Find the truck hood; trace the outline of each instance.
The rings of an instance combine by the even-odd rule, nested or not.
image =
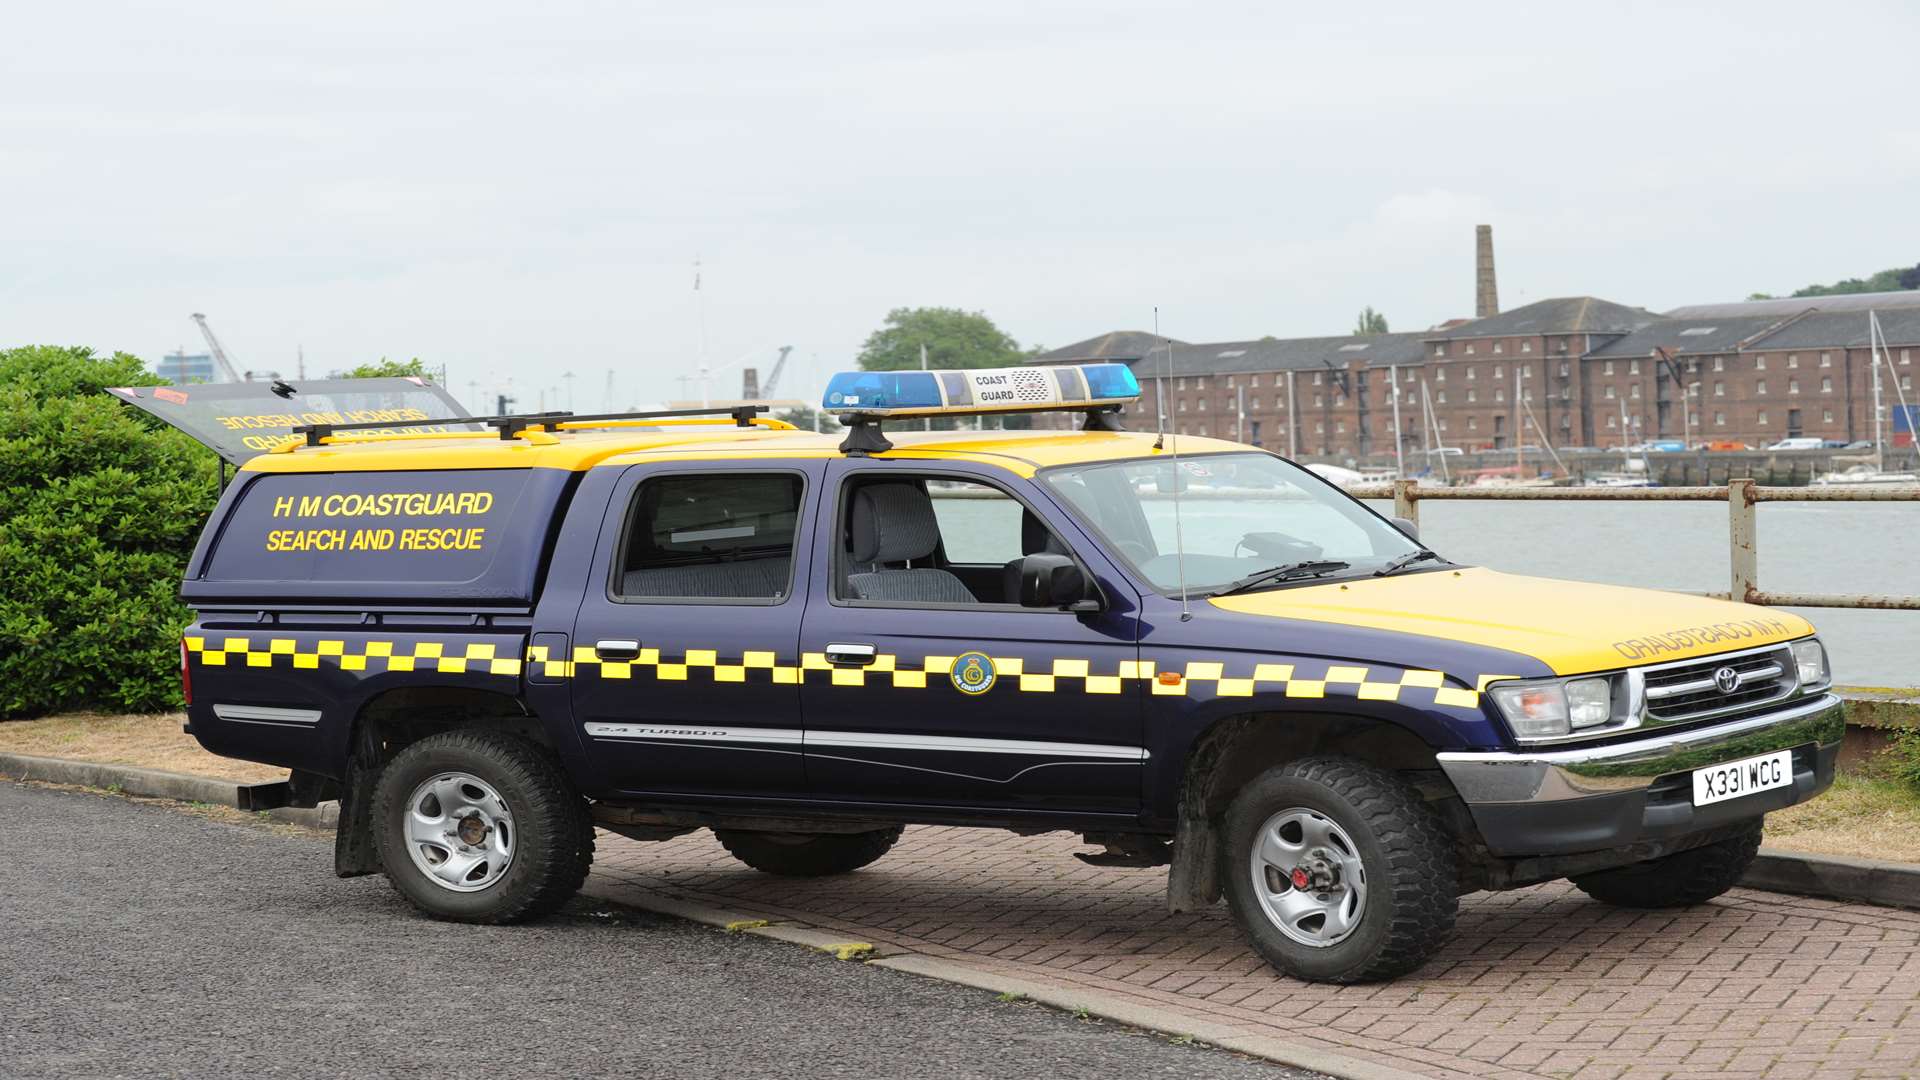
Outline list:
[[[1813,633],[1811,624],[1796,615],[1768,608],[1669,592],[1504,574],[1483,568],[1460,568],[1248,593],[1211,600],[1216,608],[1245,615],[1337,624],[1465,642],[1536,657],[1558,674],[1567,675],[1696,657],[1783,642]]]

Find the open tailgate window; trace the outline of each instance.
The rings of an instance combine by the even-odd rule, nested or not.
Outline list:
[[[195,384],[173,387],[110,388],[108,392],[184,431],[236,466],[285,442],[298,439],[291,429],[299,425],[418,420],[421,426],[381,429],[388,433],[408,431],[428,432],[474,430],[473,426],[454,422],[471,414],[435,383],[411,377],[380,378],[258,382]]]

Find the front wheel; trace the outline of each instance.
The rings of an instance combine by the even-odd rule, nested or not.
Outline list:
[[[484,730],[454,730],[430,736],[406,747],[381,771],[374,795],[376,844],[384,870],[392,885],[421,911],[438,918],[469,923],[500,924],[522,922],[548,914],[566,902],[585,880],[593,855],[593,832],[585,801],[572,788],[559,765],[545,749],[516,735]]]
[[[757,870],[781,876],[816,877],[847,873],[870,864],[885,855],[902,836],[903,826],[892,827],[859,833],[795,833],[716,829],[715,834],[727,851],[740,861]]]
[[[1691,906],[1716,898],[1737,884],[1756,859],[1762,836],[1762,823],[1757,820],[1746,831],[1720,841],[1644,862],[1570,878],[1574,885],[1593,898],[1615,906],[1640,909],[1654,909]]]
[[[1457,862],[1452,840],[1417,792],[1395,773],[1347,758],[1309,758],[1270,769],[1249,782],[1231,802],[1224,822],[1222,880],[1234,918],[1260,954],[1283,973],[1308,981],[1355,983],[1394,978],[1422,965],[1451,935],[1457,910]]]

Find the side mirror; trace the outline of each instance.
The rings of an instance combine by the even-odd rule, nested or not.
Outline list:
[[[1098,602],[1092,599],[1090,584],[1078,564],[1065,555],[1046,553],[1026,555],[1019,563],[1019,603],[1024,607],[1068,609],[1078,611],[1098,610]]]
[[[1410,519],[1401,517],[1394,517],[1389,519],[1393,524],[1410,538],[1417,540],[1419,531],[1416,523]]]

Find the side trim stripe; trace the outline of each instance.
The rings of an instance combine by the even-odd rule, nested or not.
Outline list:
[[[627,741],[656,741],[790,745],[870,749],[940,751],[1019,755],[1053,755],[1081,758],[1112,759],[1133,763],[1143,762],[1151,756],[1145,748],[1115,745],[835,731],[804,732],[796,729],[671,726],[594,722],[584,725],[585,732],[592,738]]]
[[[212,706],[216,718],[229,721],[287,725],[309,727],[316,725],[321,718],[323,711],[316,709],[286,708],[218,703]]]

